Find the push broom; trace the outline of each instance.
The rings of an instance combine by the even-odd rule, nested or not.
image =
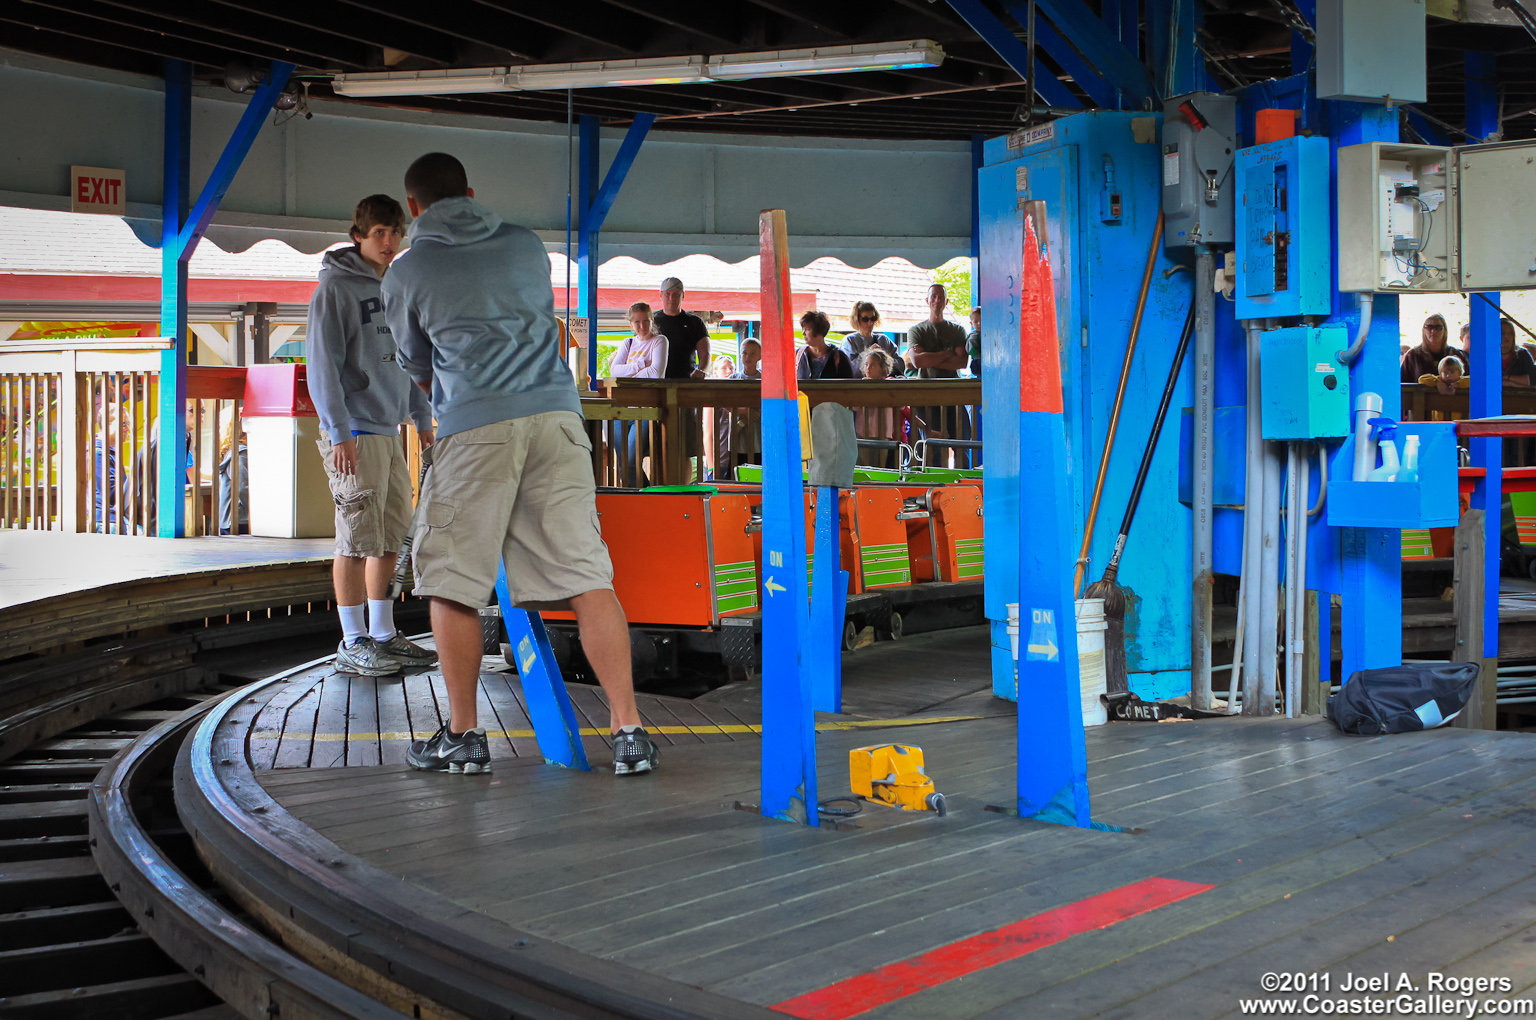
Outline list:
[[[1129,693],[1124,630],[1126,598],[1123,590],[1116,582],[1120,562],[1161,432],[1190,342],[1195,320],[1195,306],[1191,304],[1150,434],[1109,561],[1101,578],[1087,587],[1084,598],[1103,599],[1106,624],[1105,645],[1106,693],[1111,699]]]

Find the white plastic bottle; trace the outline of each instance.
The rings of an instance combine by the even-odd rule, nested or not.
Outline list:
[[[1383,461],[1382,465],[1370,472],[1367,481],[1384,481],[1388,482],[1396,480],[1401,467],[1395,443],[1391,438],[1379,441],[1378,447]]]
[[[1362,392],[1356,400],[1354,461],[1352,479],[1356,481],[1367,481],[1375,470],[1377,446],[1375,431],[1368,423],[1370,419],[1381,415],[1383,407],[1382,397],[1374,392]]]
[[[1420,441],[1419,435],[1410,435],[1405,438],[1401,466],[1395,480],[1399,482],[1417,482]]]

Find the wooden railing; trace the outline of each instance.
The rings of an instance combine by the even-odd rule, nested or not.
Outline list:
[[[1402,418],[1409,421],[1460,421],[1470,418],[1470,394],[1465,388],[1453,394],[1441,394],[1436,387],[1413,383],[1406,383],[1401,386]],[[1505,386],[1502,391],[1502,408],[1504,414],[1519,415],[1536,415],[1536,387]],[[1505,438],[1504,443],[1504,464],[1511,466],[1525,466],[1536,463],[1536,443],[1528,438]]]
[[[243,445],[242,404],[245,387],[245,369],[232,367],[189,367],[188,376],[187,424],[190,462],[186,527],[187,535],[239,534],[247,530],[248,514],[241,512],[246,507],[248,484],[240,452]],[[227,499],[230,509],[227,521],[222,514]]]
[[[705,478],[717,463],[713,424],[723,415],[742,416],[751,429],[760,400],[760,384],[750,381],[704,380],[622,380],[614,380],[601,396],[582,400],[593,452],[594,475],[599,485],[684,484]],[[817,380],[799,383],[812,405],[831,401],[856,409],[892,409],[892,422],[910,424],[909,440],[931,439],[929,464],[962,465],[980,464],[980,450],[967,445],[977,442],[981,395],[980,380],[901,379],[887,382]]]
[[[0,343],[0,527],[153,536],[157,522],[159,375],[161,352],[171,344],[162,338]],[[234,456],[231,471],[220,474],[221,438],[226,423],[239,421],[244,387],[244,369],[189,367],[186,430],[189,438],[188,534],[217,534],[221,490],[240,491],[242,464]]]

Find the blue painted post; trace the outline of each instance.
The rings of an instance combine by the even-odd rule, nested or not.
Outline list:
[[[553,654],[542,619],[537,613],[517,608],[511,602],[504,564],[499,567],[496,588],[497,599],[515,658],[529,716],[534,728],[536,741],[547,763],[573,769],[586,770],[590,768],[581,739],[579,723]]]
[[[969,256],[970,266],[970,303],[973,308],[981,306],[981,225],[980,172],[985,164],[984,146],[985,136],[973,133],[971,140],[971,235]]]
[[[185,536],[186,431],[185,426],[188,333],[187,314],[187,263],[180,258],[180,234],[188,210],[190,186],[191,65],[178,60],[168,60],[165,81],[162,223],[161,335],[173,339],[172,346],[162,351],[159,378],[159,417],[156,530],[159,537],[176,538]]]
[[[1401,532],[1389,529],[1341,528],[1341,642],[1342,676],[1345,681],[1357,670],[1400,665],[1402,659]],[[1350,368],[1351,393],[1374,392],[1383,398],[1383,415],[1397,420],[1401,415],[1399,352],[1398,302],[1396,294],[1366,295],[1373,303],[1372,325],[1365,346]],[[1381,105],[1328,102],[1333,118],[1331,129],[1336,148],[1375,140],[1397,141],[1397,112]],[[1338,265],[1336,200],[1332,203],[1334,264]],[[1351,467],[1336,457],[1333,474],[1346,478]],[[1333,195],[1337,194],[1337,161],[1335,152],[1332,165]],[[1336,303],[1336,312],[1348,309]]]
[[[840,661],[841,633],[845,614],[839,610],[839,603],[846,604],[847,572],[840,569],[839,490],[836,486],[816,486],[815,546],[816,554],[812,560],[810,616],[810,654],[804,661],[809,680],[813,711],[840,712]]]
[[[1047,242],[1045,202],[1031,201],[1026,204],[1021,273],[1020,362],[1041,369],[1022,374],[1019,395],[1019,445],[1020,517],[1029,519],[1030,541],[1020,544],[1019,583],[1017,805],[1019,816],[1083,827],[1091,826],[1070,558],[1072,546],[1071,500],[1067,488],[1068,469],[1054,291]]]
[[[818,825],[814,715],[803,653],[811,634],[808,603],[799,407],[794,355],[786,222],[783,210],[764,210],[760,215],[760,260],[762,312],[761,423],[763,447],[763,658],[761,796],[760,812],[769,817]]]
[[[1293,74],[1306,74],[1313,60],[1314,47],[1301,32],[1292,30],[1291,39],[1291,61]],[[1308,25],[1316,26],[1316,0],[1295,0],[1297,10]]]
[[[1027,52],[1013,30],[1007,26],[980,0],[948,0],[949,4],[967,23],[1019,76],[1027,81],[1030,77],[1029,70],[1032,64],[1037,69],[1034,77],[1037,97],[1050,106],[1079,108],[1083,104],[1046,68],[1040,64],[1036,55]],[[1036,97],[1031,96],[1028,100],[1033,103]]]
[[[1486,469],[1486,475],[1476,482],[1470,505],[1485,511],[1484,624],[1484,659],[1497,659],[1499,644],[1499,621],[1500,533],[1502,521],[1502,439],[1495,437],[1470,439],[1472,465]],[[1501,317],[1495,307],[1500,301],[1499,293],[1488,293],[1486,301],[1474,295],[1470,300],[1470,325],[1471,367],[1470,416],[1476,418],[1502,415]],[[1465,55],[1465,95],[1467,132],[1480,140],[1500,131],[1495,54],[1471,51]],[[1485,725],[1492,729],[1493,720],[1485,720]]]
[[[588,373],[595,380],[597,370],[597,342],[599,244],[601,228],[657,115],[649,113],[637,113],[614,160],[599,187],[600,126],[598,118],[586,115],[581,118],[580,135],[580,188],[581,214],[578,248],[578,305],[581,315],[587,317],[589,325]]]
[[[600,223],[595,223],[591,209],[599,187],[600,123],[597,117],[583,114],[579,119],[578,184],[577,204],[580,211],[577,242],[577,314],[589,320],[588,374],[595,382],[597,374],[597,340],[599,237]]]
[[[185,537],[186,432],[185,427],[188,352],[187,293],[188,263],[265,120],[295,67],[292,63],[274,62],[254,94],[191,210],[187,209],[190,191],[191,67],[182,61],[169,60],[166,73],[162,218],[161,333],[175,340],[172,347],[162,351],[159,381],[159,453],[157,491],[157,534],[161,537]]]

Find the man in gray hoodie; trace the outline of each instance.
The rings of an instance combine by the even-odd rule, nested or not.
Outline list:
[[[485,730],[478,725],[476,699],[483,642],[478,610],[489,602],[502,562],[513,603],[530,610],[569,608],[576,614],[583,649],[608,697],[616,774],[649,772],[659,763],[655,746],[642,727],[633,692],[627,619],[612,589],[612,565],[599,529],[590,451],[574,381],[561,356],[548,256],[533,232],[505,222],[475,199],[461,162],[448,154],[430,153],[414,162],[406,174],[411,246],[383,281],[384,306],[405,373],[431,397],[439,437],[423,491],[414,546],[417,594],[430,596],[433,631],[449,696],[450,717],[431,739],[413,742],[407,759],[414,768],[459,773],[488,772],[490,765]]]
[[[400,423],[410,416],[424,445],[434,442],[431,415],[426,398],[397,370],[395,345],[384,316],[379,284],[401,243],[405,215],[397,201],[385,195],[371,195],[357,204],[350,233],[355,245],[326,253],[310,305],[306,337],[307,383],[320,420],[322,436],[318,442],[336,506],[336,553],[332,574],[343,636],[335,661],[340,672],[377,677],[399,672],[403,666],[431,665],[437,657],[396,632],[389,589],[398,549],[409,526],[412,502],[411,484],[399,433]]]

